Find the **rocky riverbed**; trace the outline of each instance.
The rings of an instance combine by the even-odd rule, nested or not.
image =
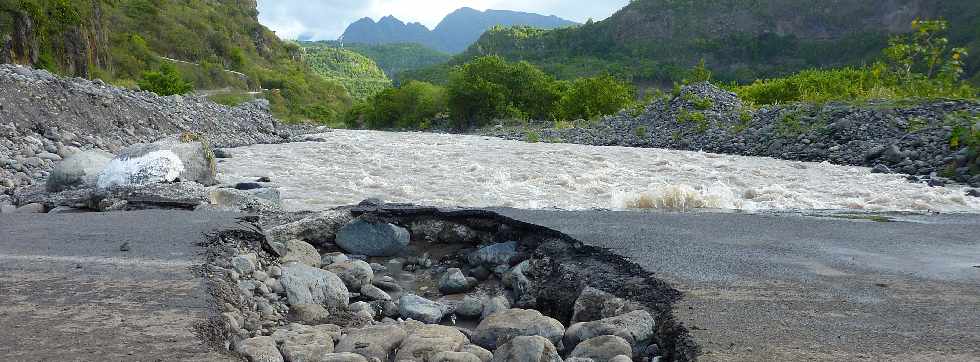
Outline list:
[[[482,134],[518,140],[534,139],[546,142],[563,142],[589,145],[642,147],[700,151],[726,154],[767,157],[868,167],[882,173],[898,173],[916,175],[912,180],[941,185],[954,181],[980,187],[980,159],[975,148],[971,150],[965,142],[953,142],[956,129],[980,131],[980,104],[968,101],[933,101],[914,104],[872,103],[858,106],[843,103],[813,104],[794,104],[754,108],[744,104],[736,95],[706,83],[684,86],[678,95],[655,101],[638,115],[623,113],[593,122],[580,121],[557,129],[550,124],[533,124],[528,127],[496,127],[484,130]]]

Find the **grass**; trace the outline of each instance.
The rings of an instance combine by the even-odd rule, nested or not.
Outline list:
[[[695,124],[696,126],[695,130],[699,133],[705,133],[710,126],[710,125],[704,113],[698,111],[692,112],[685,109],[681,109],[677,117],[677,122],[681,124]]]

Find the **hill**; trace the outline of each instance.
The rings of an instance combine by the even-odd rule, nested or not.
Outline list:
[[[386,16],[376,22],[369,18],[363,18],[352,24],[347,28],[342,37],[345,43],[382,44],[405,43],[417,43],[436,50],[449,53],[460,53],[479,38],[481,34],[495,26],[512,26],[521,25],[547,29],[576,25],[576,23],[554,16],[547,16],[530,13],[502,10],[493,10],[481,11],[464,7],[449,14],[432,31],[418,23],[405,23],[392,16]]]
[[[312,43],[301,43],[304,53],[304,58],[317,74],[329,80],[335,81],[343,85],[354,99],[365,99],[393,85],[391,81],[373,60],[358,53],[349,50]]]
[[[155,70],[164,64],[175,65],[184,79],[192,82],[197,89],[210,91],[220,89],[226,92],[244,94],[264,91],[278,117],[288,120],[311,120],[329,122],[351,105],[350,97],[341,85],[317,77],[302,60],[302,50],[295,44],[282,41],[257,21],[256,0],[217,1],[201,0],[172,1],[148,0],[111,1],[107,0],[68,1],[57,0],[0,1],[0,62],[30,65],[60,74],[97,79],[133,88],[145,72]]]
[[[298,42],[305,48],[314,46],[340,48],[362,55],[374,61],[388,77],[397,82],[400,73],[445,63],[451,59],[451,55],[431,49],[416,43],[403,43],[381,44],[376,45],[359,43],[340,44],[336,41],[318,41],[316,42]]]
[[[543,30],[524,27],[496,28],[487,32],[459,58],[458,62],[489,54],[502,55],[509,59],[530,61],[563,78],[600,73],[610,73],[630,78],[639,83],[650,82],[670,83],[686,77],[685,71],[703,58],[720,80],[748,82],[757,79],[783,75],[807,68],[862,64],[879,55],[891,35],[907,31],[915,18],[946,18],[951,24],[950,42],[957,46],[968,46],[975,54],[980,55],[980,3],[972,0],[923,1],[917,0],[723,0],[717,1],[635,0],[606,20],[588,23],[580,27]],[[967,70],[974,78],[980,69],[980,56],[968,59]]]

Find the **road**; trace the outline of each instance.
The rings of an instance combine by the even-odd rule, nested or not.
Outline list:
[[[980,361],[980,216],[936,216],[908,217],[899,222],[881,222],[786,215],[749,215],[745,214],[584,211],[533,211],[509,209],[492,209],[504,216],[558,230],[583,242],[616,251],[673,284],[686,295],[676,310],[677,318],[686,324],[704,350],[704,361],[861,361]]]
[[[0,361],[220,361],[228,358],[207,350],[192,332],[192,325],[207,316],[208,304],[201,279],[194,276],[189,268],[203,263],[202,248],[195,246],[205,233],[234,226],[235,220],[232,214],[205,214],[181,211],[143,211],[135,212],[40,215],[0,215],[0,325],[4,326],[0,336]],[[129,251],[120,251],[123,243],[129,243]]]

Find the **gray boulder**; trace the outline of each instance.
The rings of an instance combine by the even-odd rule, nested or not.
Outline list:
[[[511,307],[511,303],[506,297],[502,296],[494,296],[496,297],[489,298],[484,301],[481,319],[485,319],[494,314],[501,311],[509,310]]]
[[[77,153],[70,156],[54,168],[49,175],[46,184],[47,191],[52,192],[60,192],[74,188],[92,188],[96,186],[99,175],[107,165],[113,158],[112,154],[99,150],[90,150]]]
[[[276,341],[272,337],[266,336],[261,336],[247,339],[239,343],[236,348],[236,351],[244,356],[249,362],[284,362],[284,359],[277,347]]]
[[[492,350],[518,336],[540,336],[548,339],[552,345],[560,346],[565,329],[559,321],[543,315],[536,310],[510,309],[492,314],[482,321],[475,330],[472,337],[474,344]]]
[[[586,287],[574,304],[572,322],[584,322],[591,321],[618,316],[626,313],[642,309],[640,305],[617,297],[611,294],[595,288]]]
[[[482,360],[477,356],[467,352],[439,352],[429,358],[429,362],[482,362]]]
[[[98,177],[97,186],[101,188],[108,188],[116,186],[144,185],[155,183],[169,183],[179,179],[185,181],[191,181],[210,186],[216,184],[216,165],[211,148],[205,141],[197,140],[192,136],[186,136],[182,135],[163,139],[149,144],[136,144],[124,149],[108,163]]]
[[[240,190],[229,188],[219,188],[209,192],[208,197],[209,205],[214,208],[225,210],[242,211],[254,211],[258,212],[271,211],[275,211],[281,209],[281,202],[279,190],[274,188],[266,188],[250,190]]]
[[[346,307],[349,303],[349,291],[341,279],[331,272],[311,267],[300,263],[293,262],[283,266],[280,281],[287,295],[287,300],[290,305],[309,304],[321,304],[329,310],[339,310]]]
[[[281,244],[277,243],[269,243],[281,255],[279,260],[283,265],[294,261],[315,268],[320,268],[321,256],[315,247],[303,241],[293,239]]]
[[[287,362],[309,362],[320,361],[320,356],[334,352],[334,340],[327,334],[314,330],[310,330],[297,333],[288,334],[280,341],[277,340],[281,353]]]
[[[294,317],[294,319],[304,324],[311,325],[317,325],[326,323],[330,315],[329,311],[326,308],[319,304],[299,304],[290,306],[290,310]]]
[[[647,340],[653,336],[655,331],[655,320],[651,314],[644,310],[638,310],[614,317],[601,319],[596,321],[576,323],[569,327],[564,336],[565,347],[571,348],[576,346],[581,342],[598,336],[611,335],[621,337],[632,345]]]
[[[377,301],[390,301],[393,299],[390,295],[379,288],[371,284],[366,284],[361,287],[360,291],[361,295],[370,300]]]
[[[344,352],[342,353],[332,353],[326,354],[320,357],[319,362],[369,362],[368,359],[361,355],[354,353]]]
[[[489,351],[479,346],[472,344],[468,344],[463,346],[458,350],[461,352],[466,352],[478,357],[481,362],[488,362],[492,360],[493,356],[492,352]]]
[[[431,361],[434,356],[441,352],[456,352],[464,345],[469,343],[467,337],[455,328],[446,326],[429,324],[417,327],[409,334],[401,344],[395,357],[394,361],[406,361],[410,360],[419,361]]]
[[[386,325],[369,326],[357,329],[350,330],[344,335],[340,339],[335,349],[336,352],[345,352],[354,353],[369,358],[376,358],[382,362],[389,361],[388,357],[402,342],[406,338],[408,334],[401,326],[390,324]]]
[[[412,294],[405,294],[399,300],[399,311],[402,317],[419,321],[430,324],[434,324],[439,323],[446,314],[450,312],[450,308],[446,305]]]
[[[365,285],[370,285],[374,275],[373,270],[369,263],[362,260],[350,260],[346,261],[333,263],[323,268],[337,275],[347,286],[349,290],[359,291]]]
[[[517,241],[509,241],[511,242],[499,243],[483,247],[472,253],[468,257],[468,262],[473,265],[482,265],[492,267],[503,264],[508,264],[513,257],[517,255]]]
[[[481,317],[484,307],[483,302],[481,299],[471,296],[467,296],[456,306],[455,313],[459,316],[468,319],[476,319]]]
[[[492,361],[497,362],[561,362],[562,360],[555,347],[549,339],[539,336],[517,336],[504,344],[494,352]]]
[[[445,295],[463,293],[464,293],[474,288],[477,283],[475,278],[467,278],[459,268],[449,268],[442,276],[439,280],[438,284],[438,288],[441,293]]]
[[[393,256],[404,252],[410,241],[409,232],[405,229],[389,223],[376,223],[358,219],[341,228],[336,234],[336,244],[349,253],[378,257]]]
[[[608,335],[602,336],[594,337],[582,342],[574,348],[570,355],[572,357],[589,358],[598,361],[607,361],[619,355],[632,355],[632,347],[630,343],[621,337]]]
[[[317,246],[324,246],[335,241],[336,234],[339,229],[350,222],[352,217],[348,210],[328,210],[295,222],[290,223],[272,228],[266,231],[266,237],[271,242],[283,242],[294,239],[298,239],[303,240]]]

